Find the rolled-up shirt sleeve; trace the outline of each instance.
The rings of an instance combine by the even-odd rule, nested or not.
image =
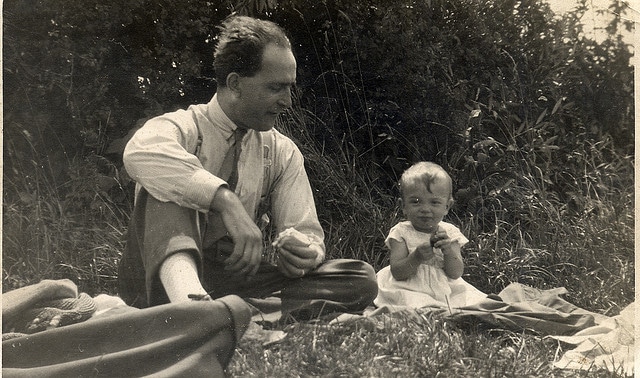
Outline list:
[[[172,202],[182,206],[205,212],[209,211],[209,206],[219,187],[227,182],[204,169],[201,163],[192,151],[195,151],[198,135],[197,127],[193,123],[185,122],[178,123],[171,119],[161,116],[148,121],[141,129],[137,131],[127,145],[123,155],[124,164],[128,174],[151,195],[162,202]]]
[[[289,140],[279,142],[289,144],[278,157],[275,162],[278,173],[272,193],[272,211],[277,229],[279,232],[292,227],[308,236],[312,242],[312,246],[318,253],[318,265],[325,257],[324,233],[318,220],[313,194],[305,169],[303,156],[294,143]]]

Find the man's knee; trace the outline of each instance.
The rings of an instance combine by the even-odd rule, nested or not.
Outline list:
[[[376,274],[374,268],[369,264],[363,261],[359,261],[362,265],[361,269],[363,277],[360,289],[361,299],[360,303],[367,306],[373,302],[377,295],[378,291],[378,287],[376,278]]]
[[[348,297],[350,302],[362,309],[371,304],[377,295],[378,291],[375,270],[371,265],[361,260],[348,259],[327,260],[319,269],[324,273],[330,275],[334,274],[343,288],[341,291]]]

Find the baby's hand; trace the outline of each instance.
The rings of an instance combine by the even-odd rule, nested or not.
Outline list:
[[[439,248],[444,251],[447,250],[450,245],[452,241],[449,237],[447,233],[443,230],[439,228],[431,237],[430,242],[431,246],[435,248]]]
[[[416,252],[421,259],[423,261],[427,261],[434,257],[435,255],[433,248],[429,243],[425,243],[420,245],[416,248]]]

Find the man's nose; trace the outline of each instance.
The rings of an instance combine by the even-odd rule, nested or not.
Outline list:
[[[284,108],[282,109],[286,109],[292,106],[292,102],[291,89],[286,89],[283,94],[278,101],[278,104]]]

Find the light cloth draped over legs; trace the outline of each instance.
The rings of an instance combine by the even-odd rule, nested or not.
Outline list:
[[[276,298],[275,303],[279,301],[283,315],[289,314],[300,320],[334,312],[359,312],[366,308],[377,294],[374,268],[361,261],[344,259],[327,261],[301,278],[290,279],[281,274],[274,265],[263,261],[256,275],[248,280],[225,270],[219,259],[222,255],[230,253],[229,247],[221,248],[222,242],[207,248],[202,252],[201,243],[202,237],[199,225],[197,212],[171,203],[164,203],[141,191],[137,199],[131,223],[129,238],[120,269],[120,296],[130,304],[140,306],[154,305],[168,302],[158,276],[159,267],[167,256],[180,251],[192,251],[200,271],[203,285],[215,298],[233,293],[247,300],[262,311],[268,311],[274,300],[263,300],[267,298]],[[142,303],[141,298],[147,299]]]

